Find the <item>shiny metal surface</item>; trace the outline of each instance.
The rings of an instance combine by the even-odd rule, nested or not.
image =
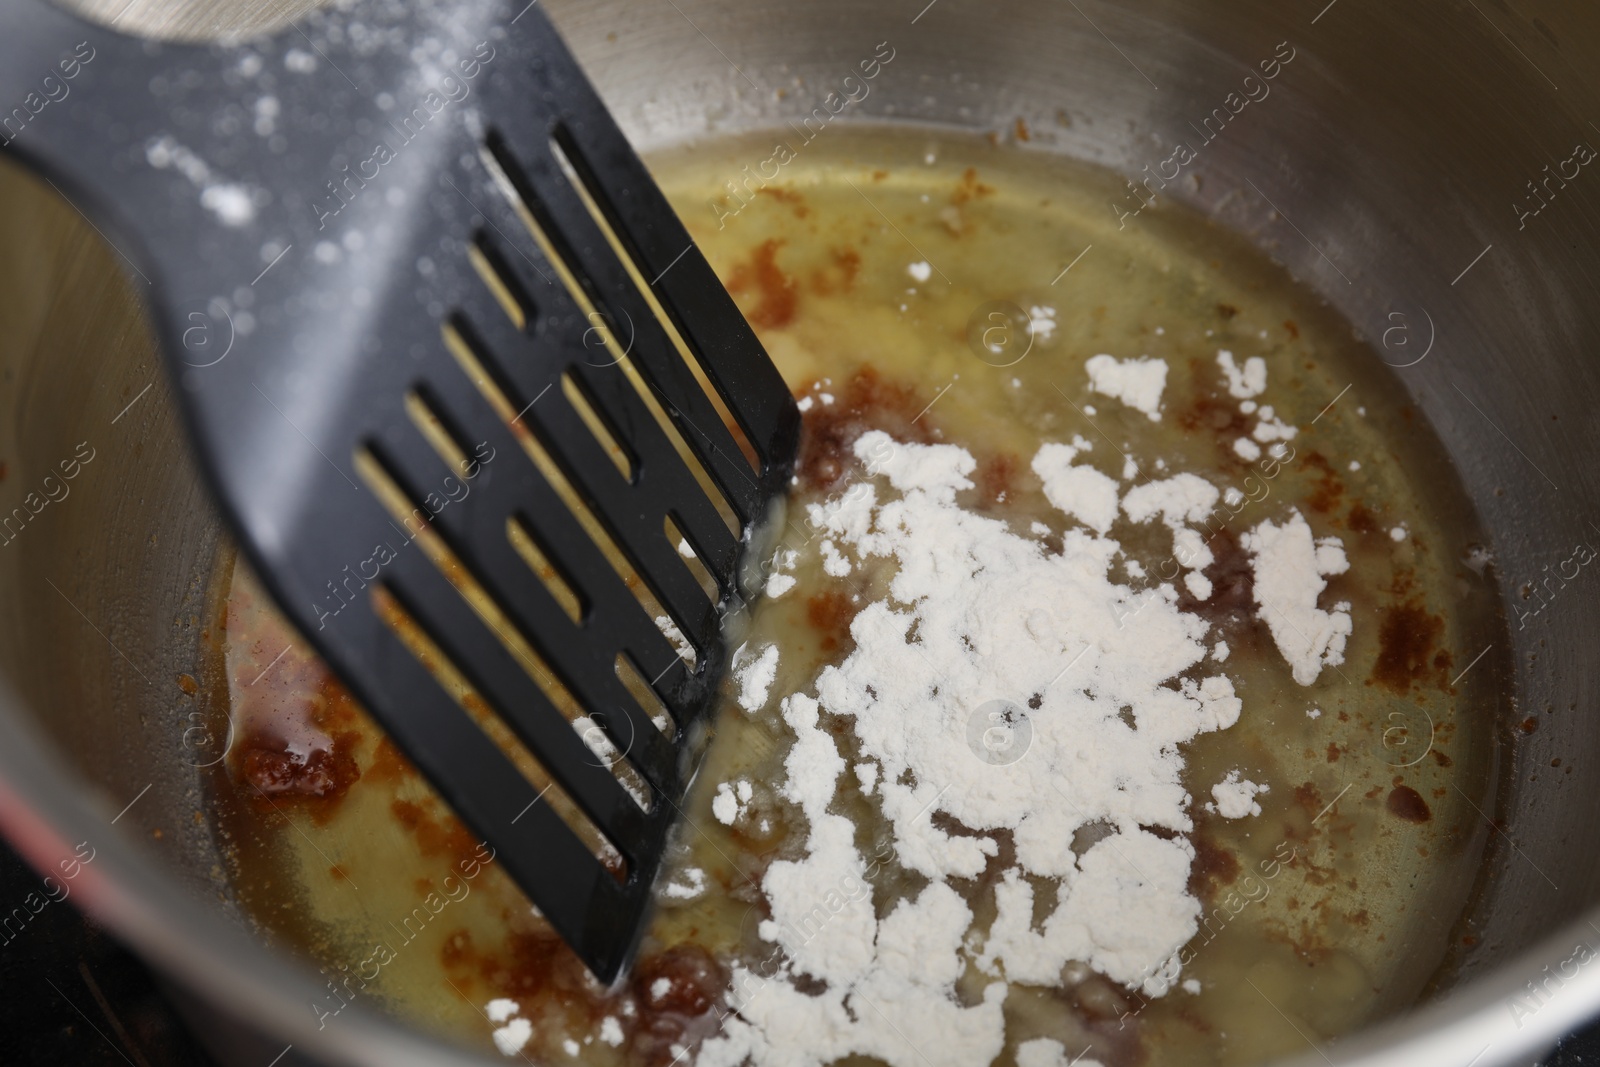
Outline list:
[[[1032,132],[1024,150],[1066,152],[1141,178],[1171,154],[1284,41],[1296,59],[1158,194],[1189,202],[1256,241],[1349,318],[1437,430],[1481,512],[1510,619],[1517,688],[1504,722],[1537,721],[1511,745],[1497,841],[1473,924],[1478,943],[1423,1008],[1305,1055],[1305,1064],[1519,1064],[1600,1007],[1600,967],[1571,963],[1576,945],[1600,946],[1600,877],[1591,799],[1600,791],[1600,731],[1592,721],[1600,637],[1600,573],[1573,550],[1600,541],[1599,318],[1591,308],[1600,270],[1600,173],[1566,164],[1578,142],[1600,146],[1599,9],[1553,1],[1261,3],[915,0],[911,4],[705,0],[641,4],[555,0],[549,9],[641,148],[804,119],[878,41],[891,42],[897,58],[866,99],[837,121],[910,120],[1009,134],[1020,116]],[[177,673],[194,670],[204,582],[216,564],[216,530],[196,485],[136,306],[138,283],[120,279],[117,259],[52,190],[0,172],[0,444],[0,518],[86,441],[96,450],[61,500],[49,504],[0,550],[0,828],[40,865],[53,866],[85,839],[97,848],[73,893],[187,986],[248,1011],[280,1043],[346,1063],[472,1063],[353,1008],[323,1031],[307,1006],[319,983],[255,946],[217,880],[215,846],[196,820],[199,778],[189,764],[208,760],[221,741],[191,734]],[[200,35],[302,6],[140,2],[117,23],[165,34]],[[126,0],[92,1],[109,18]],[[1464,667],[1479,650],[1455,650]]]

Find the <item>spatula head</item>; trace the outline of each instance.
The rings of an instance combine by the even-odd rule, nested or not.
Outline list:
[[[637,943],[669,831],[695,770],[706,718],[727,658],[720,620],[741,598],[737,577],[747,534],[785,490],[798,434],[798,413],[783,381],[585,77],[536,6],[516,3],[374,3],[308,16],[270,40],[205,48],[137,43],[32,1],[7,14],[16,29],[0,53],[0,96],[22,99],[28,57],[81,50],[72,94],[9,144],[96,222],[147,292],[202,464],[243,550],[292,621],[600,979],[616,977]],[[596,835],[584,840],[558,810],[564,794]],[[527,749],[516,763],[495,739]]]

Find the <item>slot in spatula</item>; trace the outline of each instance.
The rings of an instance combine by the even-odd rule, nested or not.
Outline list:
[[[123,37],[37,0],[24,0],[0,19],[0,137],[6,153],[48,178],[123,257],[152,315],[202,467],[243,550],[284,611],[600,980],[614,979],[637,944],[671,824],[697,765],[706,716],[727,659],[720,619],[743,598],[737,576],[748,533],[785,489],[797,441],[798,411],[779,374],[541,10],[534,3],[376,1],[308,15],[269,39],[205,47]],[[469,710],[482,703],[555,783],[524,775]],[[597,856],[552,803],[563,793],[615,851]],[[609,746],[570,722],[576,708]]]

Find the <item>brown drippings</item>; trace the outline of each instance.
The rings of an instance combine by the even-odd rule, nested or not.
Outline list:
[[[1195,391],[1188,401],[1173,413],[1177,423],[1185,432],[1215,435],[1226,454],[1233,456],[1232,441],[1241,436],[1248,436],[1252,428],[1249,417],[1240,411],[1236,400],[1219,394],[1202,383],[1211,380],[1202,361],[1190,360],[1191,379],[1195,384]]]
[[[1397,693],[1407,692],[1413,683],[1422,683],[1435,667],[1430,662],[1434,657],[1435,647],[1443,633],[1443,619],[1429,613],[1414,599],[1403,604],[1390,606],[1386,611],[1380,626],[1378,656],[1372,672],[1372,680]]]
[[[237,772],[262,801],[269,803],[276,798],[295,798],[332,803],[341,799],[362,774],[352,752],[360,737],[353,732],[340,732],[333,736],[329,747],[315,749],[306,754],[290,751],[287,742],[267,734],[253,734],[240,743],[236,766]],[[325,821],[331,814],[328,803],[318,803],[310,809],[316,822]]]
[[[195,695],[199,689],[199,685],[196,679],[191,675],[187,673],[181,673],[176,676],[176,681],[180,689],[187,695]]]
[[[1359,502],[1351,507],[1346,520],[1348,528],[1353,532],[1364,535],[1375,533],[1378,529],[1377,519],[1367,507]]]
[[[1403,820],[1413,823],[1422,823],[1431,820],[1431,811],[1425,799],[1412,787],[1400,784],[1392,789],[1386,801],[1386,807],[1390,813]]]
[[[796,217],[803,219],[810,215],[810,209],[803,194],[798,191],[775,185],[766,185],[756,190],[757,195],[764,195],[770,197],[778,202],[791,206]]]
[[[931,438],[927,420],[916,420],[925,404],[909,386],[887,381],[872,367],[861,367],[842,387],[833,389],[835,400],[831,405],[815,402],[803,417],[800,451],[795,472],[810,489],[832,489],[857,461],[851,450],[856,440],[869,429],[882,429],[896,440],[925,443]]]
[[[366,769],[364,776],[374,782],[396,782],[403,779],[417,777],[418,773],[388,736],[382,736],[376,744],[370,765]]]
[[[1325,919],[1306,917],[1299,920],[1299,928],[1296,932],[1289,923],[1271,922],[1264,924],[1264,929],[1269,939],[1286,945],[1303,961],[1314,966],[1330,959],[1334,950],[1327,942],[1325,934]],[[1326,914],[1326,902],[1313,905],[1313,910]]]
[[[642,1009],[658,1013],[669,1012],[690,1016],[703,1015],[718,1002],[728,984],[728,973],[703,946],[684,942],[640,961],[634,969],[633,987]]]
[[[807,620],[820,634],[819,647],[824,651],[834,651],[849,640],[849,626],[858,611],[848,595],[836,590],[826,590],[808,598],[806,602]]]
[[[830,264],[813,269],[810,278],[811,290],[819,295],[830,295],[850,292],[853,288],[861,266],[861,256],[855,249],[831,249]]]
[[[1307,780],[1295,788],[1292,795],[1294,801],[1306,814],[1309,819],[1314,820],[1321,814],[1325,806],[1320,789],[1313,783]],[[1303,833],[1291,824],[1286,830],[1286,836],[1299,840],[1305,840],[1316,831],[1314,825]]]
[[[974,199],[989,196],[994,192],[993,187],[978,181],[976,169],[968,167],[964,172],[951,197],[951,204],[960,205]]]
[[[1314,449],[1303,454],[1303,464],[1316,472],[1317,483],[1315,488],[1306,500],[1306,504],[1309,509],[1320,514],[1331,514],[1340,508],[1344,489],[1342,481],[1326,458]]]
[[[990,457],[980,464],[976,472],[975,481],[980,499],[985,504],[1003,502],[1013,490],[1013,481],[1021,467],[1017,456],[1009,453],[1002,453]]]
[[[640,1011],[629,1038],[630,1051],[655,1067],[664,1067],[682,1058],[681,1047],[693,1047],[699,1040],[710,1035],[718,1024],[712,1012],[721,1002],[729,981],[729,973],[701,946],[684,943],[640,960],[635,968],[630,992]]]
[[[1188,890],[1201,900],[1211,900],[1217,888],[1233,884],[1240,874],[1240,864],[1235,854],[1217,843],[1205,821],[1198,819],[1191,840],[1195,850],[1188,882]]]
[[[230,696],[240,739],[227,764],[260,809],[269,810],[274,803],[288,800],[301,801],[319,824],[331,817],[336,803],[363,774],[354,754],[361,736],[362,717],[352,696],[321,661],[297,645],[284,622],[263,628],[252,645],[250,661],[236,667]],[[243,630],[242,620],[259,593],[236,584],[227,619],[229,630]]]
[[[753,292],[756,296],[754,307],[746,307],[741,301],[741,309],[752,325],[759,329],[779,329],[789,324],[795,316],[798,300],[798,290],[794,283],[776,264],[776,254],[784,242],[769,238],[753,250],[748,261],[735,266],[729,274],[726,289],[736,297]]]
[[[1181,611],[1198,615],[1214,626],[1230,643],[1244,638],[1255,629],[1254,574],[1251,555],[1245,550],[1232,530],[1223,527],[1207,543],[1213,555],[1213,562],[1201,572],[1212,584],[1212,595],[1202,602],[1190,592],[1186,583],[1178,583],[1178,606]]]
[[[457,976],[451,979],[461,986],[468,975],[476,974],[495,995],[526,1002],[553,999],[569,1018],[575,1015],[592,1023],[618,998],[603,998],[592,991],[583,964],[558,936],[548,931],[514,933],[490,949],[479,949],[468,931],[459,929],[450,936],[440,950],[441,963]]]
[[[479,843],[453,813],[434,814],[435,800],[429,798],[420,803],[398,799],[391,802],[390,810],[398,824],[411,833],[423,855],[429,857],[448,857],[454,865],[470,864],[477,853]]]

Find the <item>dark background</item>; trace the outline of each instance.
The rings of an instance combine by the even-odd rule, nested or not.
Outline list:
[[[169,1005],[147,969],[104,930],[78,913],[68,899],[47,905],[10,943],[0,943],[0,1065],[82,1065],[86,1067],[215,1067],[215,1061],[199,1048]],[[7,847],[0,843],[0,901],[19,901],[41,888],[40,877]],[[1600,1067],[1600,1029],[1598,1025],[1567,1040],[1544,1063],[1544,1067]]]
[[[214,1067],[214,1061],[199,1049],[172,1011],[146,969],[103,929],[74,910],[70,894],[64,901],[48,903],[8,944],[0,930],[0,1064],[103,1067]],[[0,841],[0,898],[9,909],[35,891],[45,897],[40,877]]]

